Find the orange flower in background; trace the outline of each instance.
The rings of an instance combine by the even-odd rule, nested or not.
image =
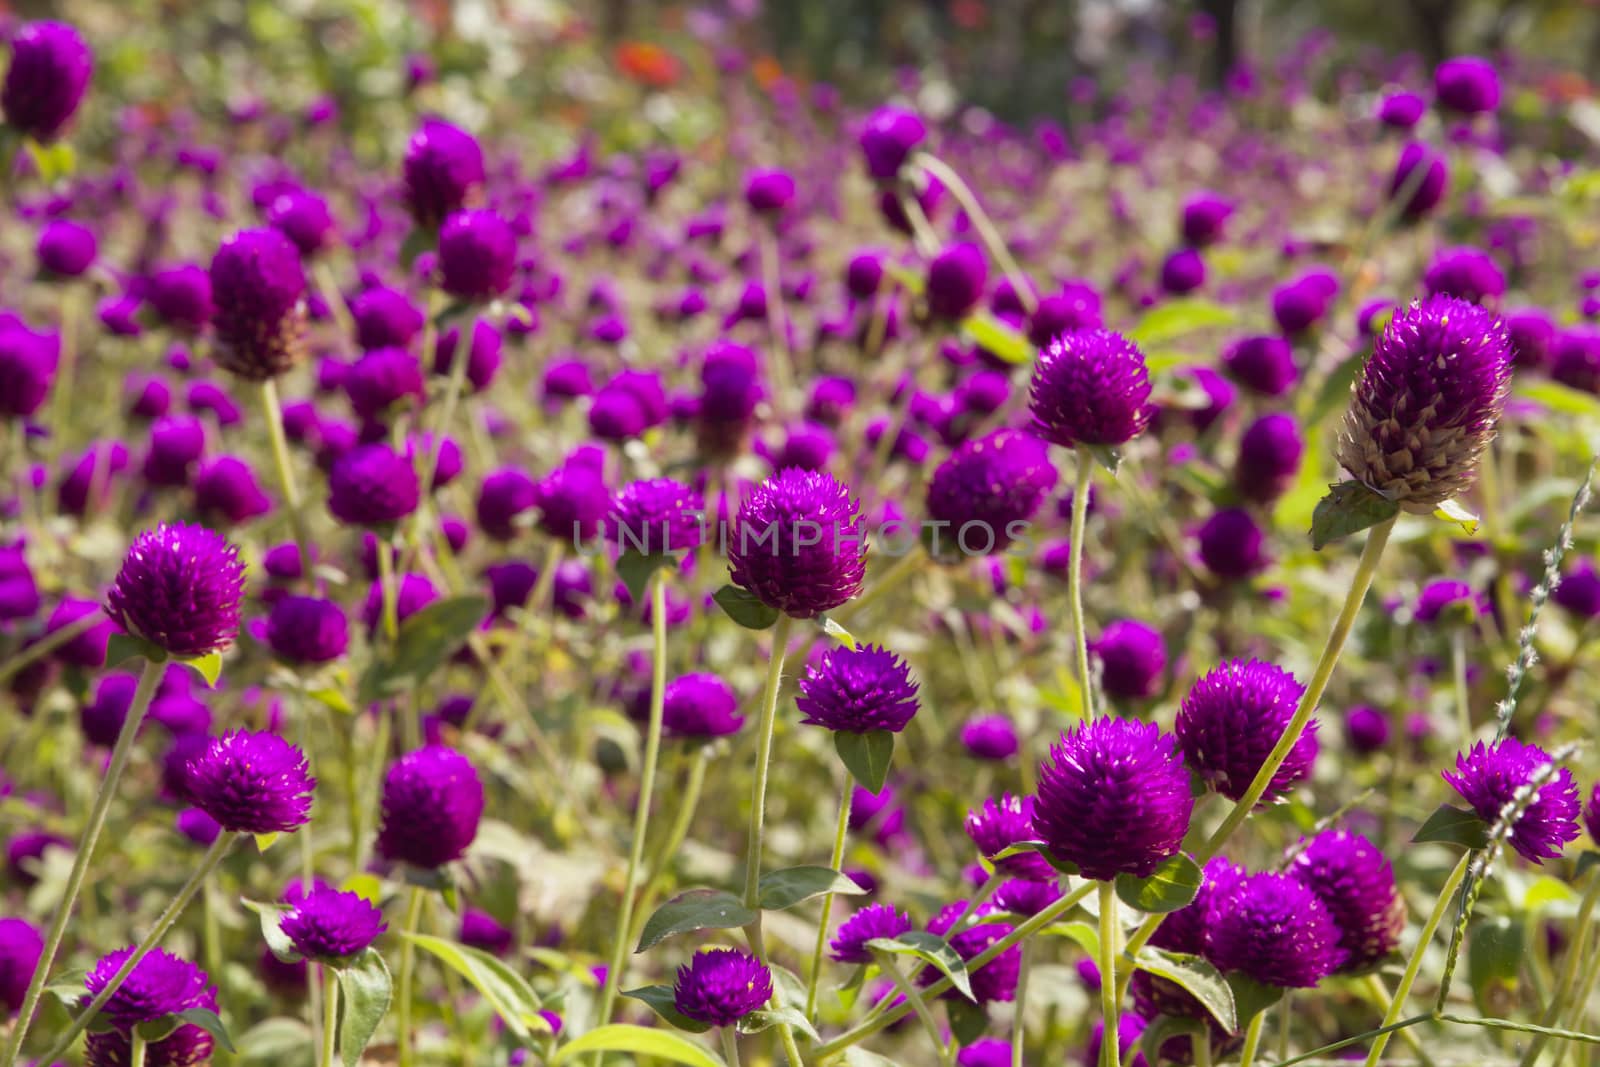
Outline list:
[[[782,66],[776,58],[770,55],[762,55],[753,61],[751,68],[752,75],[757,84],[764,90],[768,90],[785,76]]]
[[[1542,85],[1543,94],[1550,102],[1569,103],[1592,96],[1595,88],[1580,73],[1573,71],[1564,71],[1549,76]]]
[[[624,42],[616,49],[616,63],[625,75],[638,83],[657,89],[672,88],[678,81],[681,74],[680,62],[670,52],[658,45],[646,42]]]

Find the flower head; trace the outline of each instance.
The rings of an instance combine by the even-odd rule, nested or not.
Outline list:
[[[261,381],[279,376],[305,357],[306,279],[297,248],[277,229],[242,230],[224,241],[213,258],[209,271],[213,308],[211,318],[216,333],[215,358],[226,370],[249,381]]]
[[[773,995],[772,976],[766,965],[750,954],[736,949],[716,949],[696,954],[687,965],[678,968],[674,990],[674,1006],[679,1013],[693,1020],[713,1026],[730,1026],[766,1004]]]
[[[1249,426],[1241,437],[1234,468],[1234,483],[1241,495],[1250,500],[1265,503],[1276,499],[1289,489],[1299,468],[1305,444],[1294,415],[1282,412],[1272,412],[1259,417]]]
[[[438,264],[440,287],[451,296],[468,300],[489,300],[503,295],[510,287],[516,259],[516,238],[509,225],[494,212],[486,210],[465,210],[453,213],[444,220],[438,239]]]
[[[1445,60],[1439,64],[1434,73],[1435,98],[1441,107],[1466,115],[1493,111],[1499,107],[1501,90],[1497,72],[1490,61],[1476,56],[1461,56]]]
[[[664,694],[664,730],[670,736],[681,738],[713,738],[737,733],[744,723],[744,717],[738,713],[739,701],[731,686],[717,675],[709,673],[691,673],[675,678],[667,684]]]
[[[398,405],[402,403],[420,405],[425,401],[426,390],[421,362],[405,349],[385,347],[369,350],[345,369],[342,386],[354,413],[367,422],[382,420]]]
[[[776,215],[787,209],[794,199],[796,188],[795,178],[785,170],[774,168],[760,168],[750,172],[745,176],[744,193],[745,201],[752,211],[764,215]]]
[[[539,528],[550,536],[573,541],[590,539],[600,532],[610,512],[612,498],[600,471],[588,462],[575,456],[570,458],[535,485],[535,505],[540,509]]]
[[[880,646],[866,645],[855,648],[839,645],[827,649],[802,677],[795,706],[806,716],[801,722],[835,731],[862,733],[903,730],[918,710],[917,687],[904,660]]]
[[[1232,199],[1211,191],[1201,191],[1188,198],[1181,209],[1181,229],[1185,242],[1194,247],[1204,247],[1214,243],[1222,237],[1225,224],[1236,210],[1236,205]]]
[[[871,114],[860,132],[859,141],[869,175],[880,182],[895,179],[911,153],[925,139],[927,131],[923,122],[915,113],[895,107],[881,107]]]
[[[796,618],[813,618],[843,604],[858,593],[864,580],[866,547],[860,515],[847,487],[828,474],[789,468],[759,484],[738,510],[728,550],[731,580],[769,606]]]
[[[1002,429],[960,445],[935,471],[927,489],[927,510],[930,518],[948,524],[962,553],[988,555],[1006,548],[1018,537],[1057,483],[1058,473],[1049,458],[1047,444],[1034,435],[1019,430]]]
[[[970,961],[1015,929],[1010,923],[997,918],[999,910],[994,904],[985,902],[973,908],[959,929],[955,924],[968,910],[968,901],[959,900],[946,905],[928,924],[928,932],[942,936],[964,961]],[[1013,999],[1020,972],[1021,945],[1014,945],[969,975],[973,997],[979,1005]],[[920,986],[931,985],[942,976],[931,966],[920,970],[915,978]],[[958,999],[963,994],[949,988],[941,995],[941,999]]]
[[[1470,625],[1489,610],[1488,598],[1467,583],[1451,579],[1438,579],[1427,584],[1418,596],[1413,615],[1415,621],[1423,624],[1458,625]]]
[[[7,325],[0,324],[0,417],[28,418],[34,415],[43,404],[55,379],[59,357],[59,338],[54,335],[37,333],[18,322]]]
[[[966,833],[984,857],[992,860],[997,873],[1013,877],[1043,881],[1055,879],[1057,873],[1044,857],[1035,852],[1026,852],[995,860],[996,854],[1017,843],[1034,839],[1034,800],[1030,797],[1020,797],[1004,794],[999,799],[989,798],[979,807],[969,811],[964,822]]]
[[[377,852],[385,858],[425,869],[435,869],[460,858],[475,838],[485,802],[483,786],[476,770],[463,754],[445,746],[431,745],[406,754],[389,768],[382,791],[382,822],[377,841]]]
[[[1196,531],[1199,560],[1207,569],[1220,578],[1231,580],[1242,580],[1260,573],[1270,567],[1271,560],[1266,550],[1266,535],[1250,512],[1242,508],[1222,508],[1213,513]]]
[[[1102,687],[1109,696],[1126,699],[1149,699],[1160,690],[1167,665],[1167,653],[1162,635],[1152,627],[1138,621],[1124,619],[1109,623],[1089,648],[1100,662]]]
[[[204,527],[184,524],[164,524],[136,536],[106,599],[106,612],[117,624],[177,657],[197,657],[225,649],[232,644],[239,627],[244,571],[235,547],[219,534]]]
[[[336,237],[336,226],[326,200],[315,193],[300,189],[291,189],[276,196],[267,210],[267,222],[291,240],[303,257],[311,257],[326,248]]]
[[[437,119],[426,119],[408,142],[403,165],[404,189],[407,206],[418,225],[428,229],[435,228],[450,214],[475,204],[481,197],[486,176],[482,149],[472,136],[459,128]]]
[[[1415,220],[1428,214],[1442,202],[1448,187],[1449,177],[1446,160],[1439,150],[1426,143],[1414,141],[1406,144],[1400,152],[1388,188],[1389,198],[1405,197],[1400,209],[1405,218]]]
[[[420,499],[420,486],[414,465],[404,456],[381,442],[355,447],[335,460],[329,475],[328,509],[336,518],[349,526],[380,527],[397,522],[415,512]]]
[[[1600,783],[1596,783],[1592,790],[1583,814],[1584,825],[1590,837],[1591,841],[1600,847]]]
[[[1536,775],[1545,779],[1531,803],[1525,806],[1510,833],[1509,843],[1521,856],[1533,863],[1560,856],[1566,843],[1578,837],[1579,800],[1577,787],[1569,770],[1562,768],[1550,775],[1545,772],[1552,762],[1545,750],[1509,737],[1489,745],[1479,742],[1466,753],[1457,755],[1455,773],[1443,772],[1444,779],[1469,803],[1480,819],[1491,824],[1498,822],[1508,805],[1517,800]]]
[[[1156,410],[1149,402],[1151,390],[1145,359],[1138,346],[1116,332],[1097,328],[1066,333],[1047,344],[1035,364],[1030,385],[1030,406],[1037,434],[1054,444],[1071,447],[1079,444],[1113,446],[1124,444],[1144,431]]]
[[[1478,304],[1495,304],[1505,291],[1506,285],[1505,277],[1493,259],[1483,250],[1469,246],[1442,249],[1429,265],[1424,276],[1424,285],[1430,295],[1447,295]]]
[[[926,286],[926,299],[929,313],[937,319],[952,321],[961,319],[981,302],[987,278],[988,266],[982,250],[975,244],[963,242],[951,246],[938,254],[928,266]]]
[[[257,482],[254,472],[246,461],[236,456],[222,455],[204,461],[195,472],[193,482],[196,510],[208,518],[220,518],[231,524],[241,524],[272,511],[272,502]]]
[[[630,482],[613,495],[606,523],[607,537],[624,549],[647,555],[683,551],[697,547],[704,540],[703,513],[706,506],[699,492],[669,477]]]
[[[1241,972],[1260,983],[1283,988],[1311,988],[1343,963],[1345,954],[1340,945],[1341,933],[1326,905],[1310,888],[1285,873],[1267,872],[1246,876],[1212,906],[1206,930],[1206,957],[1224,972]]]
[[[336,961],[349,958],[363,951],[387,929],[381,911],[358,893],[319,887],[305,896],[281,920],[281,930],[292,942],[297,953],[306,958],[319,961]]]
[[[20,1009],[43,948],[43,940],[39,931],[32,924],[21,918],[7,917],[0,920],[0,1004],[9,1016]]]
[[[313,597],[290,595],[282,598],[274,604],[267,623],[267,644],[279,658],[293,664],[305,665],[326,663],[341,657],[348,647],[349,621],[340,605],[333,601]]]
[[[1226,661],[1197,680],[1183,702],[1173,727],[1188,762],[1215,791],[1236,801],[1242,798],[1293,716],[1304,689],[1288,671],[1251,658]],[[1318,748],[1314,719],[1296,741],[1261,798],[1269,803],[1283,796],[1297,782],[1309,776]]]
[[[360,292],[350,301],[350,312],[355,324],[357,344],[365,351],[382,348],[405,348],[423,329],[426,320],[423,310],[416,306],[405,293],[383,286],[376,286]]]
[[[24,24],[11,38],[11,62],[0,90],[0,108],[8,125],[42,143],[54,142],[73,117],[84,95],[93,72],[93,53],[75,28],[62,22],[44,21]]]
[[[1292,345],[1285,338],[1274,335],[1257,335],[1244,338],[1232,344],[1224,353],[1222,359],[1224,369],[1231,378],[1251,391],[1269,397],[1283,396],[1292,388],[1299,375],[1294,361]]]
[[[1382,710],[1366,705],[1358,705],[1346,711],[1345,724],[1346,741],[1353,752],[1366,755],[1380,751],[1387,745],[1390,735],[1390,725],[1388,717]]]
[[[85,1062],[92,1067],[123,1067],[130,1062],[133,1027],[190,1009],[217,1010],[217,995],[206,973],[194,964],[158,947],[143,957],[109,999],[101,1012],[112,1028],[87,1035]],[[148,1044],[146,1067],[198,1067],[208,1062],[213,1048],[213,1037],[199,1026],[184,1023],[164,1039]],[[85,984],[88,994],[96,995],[103,991],[135,951],[131,945],[102,957],[88,973]]]
[[[1358,970],[1379,961],[1397,947],[1406,922],[1406,907],[1398,893],[1390,862],[1372,842],[1360,834],[1342,830],[1329,830],[1317,835],[1300,850],[1288,867],[1287,873],[1313,891],[1329,911],[1339,931],[1339,946],[1345,955],[1343,969]]]
[[[829,946],[831,957],[837,962],[849,964],[864,964],[872,961],[871,950],[867,948],[867,942],[876,939],[893,939],[913,928],[909,916],[887,903],[870,904],[858,911],[840,925]]]
[[[1015,725],[1008,717],[1000,713],[974,716],[963,725],[959,735],[960,742],[969,755],[981,760],[1000,761],[1009,759],[1019,751],[1020,744]]]
[[[310,775],[307,759],[299,748],[274,733],[234,730],[212,739],[206,749],[188,763],[186,782],[190,800],[228,831],[256,834],[291,832],[308,823],[316,780]]]

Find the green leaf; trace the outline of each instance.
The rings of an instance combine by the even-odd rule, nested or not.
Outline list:
[[[1479,527],[1479,516],[1456,500],[1448,500],[1439,506],[1433,513],[1434,518],[1457,525],[1469,536],[1475,535]]]
[[[1239,1026],[1233,990],[1215,966],[1201,957],[1146,947],[1139,952],[1135,960],[1136,967],[1158,977],[1172,981],[1195,997],[1229,1033],[1238,1032]]]
[[[1114,447],[1103,445],[1082,445],[1081,448],[1086,452],[1104,469],[1115,476],[1119,468],[1121,460],[1121,453]]]
[[[1170,913],[1188,905],[1195,899],[1203,880],[1202,869],[1192,858],[1180,852],[1163,861],[1150,877],[1141,879],[1125,873],[1117,876],[1115,886],[1117,897],[1131,907],[1147,913]]]
[[[1174,1038],[1189,1036],[1192,1040],[1209,1041],[1208,1027],[1203,1019],[1160,1015],[1146,1026],[1140,1037],[1139,1051],[1148,1064],[1157,1064],[1161,1062],[1160,1051],[1166,1043]]]
[[[258,853],[264,853],[269,850],[282,835],[279,831],[269,833],[253,834],[252,837],[258,849]]]
[[[721,1059],[702,1047],[671,1031],[625,1024],[611,1024],[596,1028],[562,1046],[549,1061],[550,1067],[561,1067],[575,1058],[596,1052],[619,1052],[651,1057],[695,1067],[726,1067]]]
[[[884,262],[884,272],[903,288],[913,295],[921,295],[925,288],[924,278],[916,272],[899,264],[891,262]]]
[[[861,734],[844,731],[835,731],[833,737],[835,748],[842,761],[857,783],[875,794],[883,789],[895,747],[895,734],[889,731],[881,730]]]
[[[1278,1003],[1284,995],[1284,989],[1259,982],[1237,971],[1227,976],[1227,983],[1233,994],[1239,1028],[1243,1029],[1260,1013]]]
[[[1399,504],[1382,496],[1362,483],[1351,480],[1331,485],[1328,492],[1315,507],[1310,531],[1313,548],[1319,550],[1331,543],[1395,517],[1399,512]]]
[[[1489,997],[1495,986],[1515,984],[1526,956],[1525,925],[1508,917],[1497,916],[1475,924],[1470,931],[1467,955],[1467,974],[1479,1011],[1488,1012]]]
[[[358,702],[364,704],[417,689],[474,632],[489,610],[488,600],[481,595],[469,594],[438,600],[417,611],[401,624],[395,647],[384,656],[373,661],[361,679]]]
[[[958,1043],[964,1047],[971,1044],[983,1036],[988,1027],[989,1021],[985,1007],[973,1002],[962,1000],[950,1000],[945,1003],[946,1013],[952,1033]]]
[[[380,905],[383,897],[382,882],[377,876],[367,873],[358,873],[350,876],[343,881],[340,886],[341,891],[353,892],[375,905]]]
[[[43,988],[44,993],[53,996],[69,1009],[75,1009],[88,995],[86,986],[87,972],[81,969],[75,969],[61,973],[55,980],[46,984]]]
[[[241,898],[241,906],[258,914],[263,938],[274,955],[283,962],[296,962],[302,958],[289,937],[281,930],[281,923],[284,917],[295,909],[292,905],[261,902]]]
[[[1040,936],[1057,936],[1064,937],[1076,943],[1093,959],[1098,959],[1100,948],[1098,930],[1095,924],[1078,920],[1051,924],[1039,930]]]
[[[824,633],[834,638],[851,650],[856,649],[858,644],[854,636],[842,626],[831,618],[823,617],[821,620]]]
[[[784,1024],[814,1040],[819,1040],[820,1036],[807,1018],[796,1008],[786,1006],[779,1008],[760,1009],[752,1012],[739,1022],[737,1027],[740,1032],[746,1034],[759,1033],[778,1025]]]
[[[1519,376],[1515,383],[1515,393],[1519,398],[1537,403],[1554,412],[1573,415],[1588,419],[1600,418],[1600,397],[1570,387],[1548,379],[1525,380],[1526,376]]]
[[[1480,849],[1488,846],[1490,826],[1474,812],[1466,810],[1447,804],[1442,804],[1424,823],[1412,838],[1413,843],[1443,842],[1460,845],[1469,849]]]
[[[145,659],[153,663],[164,663],[168,658],[167,653],[158,646],[136,635],[115,631],[108,640],[105,666],[109,669],[136,657]]]
[[[76,153],[71,145],[61,140],[49,145],[41,144],[31,138],[27,138],[25,144],[43,183],[50,186],[63,178],[70,177],[76,168]]]
[[[1589,849],[1580,854],[1575,868],[1574,881],[1580,880],[1593,868],[1600,865],[1600,851]]]
[[[710,1029],[710,1025],[683,1015],[676,1009],[674,988],[663,983],[620,992],[620,996],[640,1000],[648,1006],[660,1017],[676,1028],[690,1032],[702,1033]]]
[[[389,1009],[392,1001],[392,984],[390,973],[381,956],[375,949],[368,947],[349,964],[337,969],[342,1005],[339,1033],[339,1051],[345,1067],[359,1067],[363,1053]]]
[[[1358,350],[1340,362],[1322,383],[1311,409],[1307,422],[1309,426],[1318,426],[1327,417],[1346,406],[1352,389],[1370,353],[1370,346]]]
[[[848,1067],[902,1067],[899,1063],[881,1055],[869,1051],[858,1046],[849,1046],[844,1051],[844,1061]]]
[[[215,1012],[201,1008],[190,1008],[139,1023],[134,1028],[135,1033],[149,1043],[159,1042],[169,1037],[184,1025],[193,1025],[205,1031],[212,1036],[216,1044],[231,1054],[237,1051],[222,1021]]]
[[[311,699],[334,711],[348,715],[353,715],[357,710],[340,688],[323,687],[308,691],[306,695]]]
[[[420,254],[435,248],[436,234],[431,230],[421,227],[415,227],[408,233],[399,250],[400,263],[409,269]]]
[[[877,938],[868,941],[865,947],[876,952],[913,956],[933,966],[951,981],[953,987],[970,1000],[974,999],[965,962],[957,952],[942,938],[929,932],[912,930],[904,933],[893,939]]]
[[[540,1001],[527,981],[503,962],[490,954],[443,938],[416,934],[401,934],[405,938],[429,952],[463,977],[482,995],[509,1030],[522,1041],[530,1041],[535,1032],[547,1032],[548,1025],[539,1014]]]
[[[961,321],[960,328],[967,338],[988,353],[1005,362],[1015,364],[1031,363],[1036,357],[1037,351],[1024,334],[984,309],[972,313]]]
[[[742,627],[753,630],[764,630],[773,626],[778,620],[780,612],[762,602],[746,589],[731,584],[722,586],[713,595],[713,599],[733,621]]]
[[[665,553],[646,554],[630,549],[620,555],[616,564],[616,571],[635,605],[643,606],[649,581],[658,569],[673,567],[674,557]]]
[[[285,1017],[274,1017],[262,1021],[240,1035],[236,1042],[239,1057],[246,1062],[269,1062],[278,1067],[301,1062],[311,1064],[312,1034],[310,1028],[301,1020]]]
[[[213,652],[203,656],[187,658],[175,658],[175,662],[181,664],[191,670],[205,682],[208,688],[214,688],[221,674],[222,668],[222,659],[220,653]]]
[[[759,899],[763,910],[782,910],[826,893],[861,895],[867,892],[846,875],[823,866],[804,865],[768,872],[759,878]]]
[[[1127,332],[1127,336],[1142,348],[1147,348],[1168,345],[1198,331],[1232,326],[1239,321],[1239,312],[1233,307],[1201,299],[1179,299],[1167,301],[1151,309]]]
[[[740,898],[724,890],[700,889],[683,893],[663,904],[645,924],[635,952],[643,952],[668,937],[704,929],[730,929],[744,927],[757,921],[758,913],[745,907]]]

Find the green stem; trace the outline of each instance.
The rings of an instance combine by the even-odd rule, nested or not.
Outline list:
[[[653,667],[649,716],[631,844],[622,894],[621,910],[598,1015],[598,1026],[609,1022],[629,943],[636,897],[635,884],[643,858],[663,728],[667,648],[666,631],[665,570],[657,569],[650,581],[653,643]]]
[[[1117,900],[1113,881],[1098,882],[1099,929],[1101,984],[1101,1003],[1103,1026],[1101,1058],[1103,1067],[1119,1067],[1120,1051],[1120,1037],[1118,1017],[1119,998],[1116,991],[1116,967],[1119,954],[1119,930],[1117,922]]]
[[[720,1029],[720,1041],[725,1062],[730,1067],[740,1067],[741,1062],[739,1053],[736,1026],[725,1026]]]
[[[136,1033],[131,1036],[131,1046],[129,1067],[145,1067],[147,1056],[148,1042]]]
[[[321,969],[324,987],[324,1001],[322,1017],[321,1053],[319,1061],[321,1067],[334,1067],[337,1024],[338,1016],[338,995],[339,991],[335,973],[324,965]]]
[[[1313,1060],[1322,1059],[1330,1053],[1339,1051],[1372,1038],[1385,1036],[1397,1032],[1405,1033],[1412,1027],[1424,1022],[1434,1021],[1435,1016],[1430,1013],[1413,1016],[1395,1023],[1363,1032],[1317,1048],[1278,1063],[1273,1067],[1287,1067]]]
[[[1094,712],[1082,589],[1082,563],[1088,499],[1092,478],[1092,458],[1083,446],[1075,450],[1076,466],[1076,481],[1072,506],[1069,537],[1069,595],[1079,684],[1082,690],[1082,718],[1086,721],[1092,719]]]
[[[1376,972],[1366,976],[1363,982],[1367,989],[1374,1004],[1386,1013],[1391,1003],[1391,996],[1381,977]],[[1408,1026],[1395,1030],[1416,1056],[1419,1064],[1423,1067],[1433,1067],[1433,1061],[1427,1054],[1416,1034]]]
[[[311,543],[286,436],[283,427],[283,417],[275,379],[269,378],[260,384],[260,397],[272,451],[294,538],[299,550],[303,579],[309,586],[313,581],[313,563],[310,552]]]
[[[1397,1022],[1422,966],[1423,959],[1437,929],[1450,907],[1475,854],[1469,850],[1461,858],[1450,873],[1436,900],[1434,908],[1425,922],[1382,1023],[1382,1027],[1388,1027]],[[1381,1059],[1388,1042],[1388,1033],[1383,1033],[1376,1038],[1365,1062],[1365,1067],[1375,1067]]]
[[[442,408],[438,422],[429,430],[424,449],[424,465],[421,481],[425,496],[432,497],[437,475],[437,457],[443,443],[444,436],[449,432],[463,393],[471,346],[471,330],[462,325],[453,357]],[[431,346],[424,348],[423,360],[431,361],[433,357]]]
[[[1011,1040],[1011,1067],[1024,1067],[1024,1053],[1026,1041],[1025,1018],[1026,1000],[1033,954],[1031,943],[1025,942],[1021,948],[1018,982],[1015,992]]]
[[[25,994],[1,1063],[8,1067],[14,1067],[30,1026],[36,1013],[43,989],[60,947],[119,782],[128,762],[134,740],[165,669],[165,664],[147,660],[143,667],[133,699],[122,726],[109,763],[100,781],[92,808],[75,853],[73,864],[32,978]]]
[[[1587,957],[1591,930],[1591,918],[1600,895],[1600,874],[1591,873],[1574,925],[1569,935],[1569,945],[1559,978],[1540,1021],[1540,1026],[1553,1027],[1559,1024],[1561,1017],[1572,1002],[1581,960]],[[1520,1067],[1533,1067],[1548,1040],[1545,1035],[1537,1035],[1520,1061]]]
[[[101,611],[96,610],[40,638],[18,652],[0,665],[0,683],[5,681],[29,665],[49,655],[57,649],[102,623],[105,617]]]
[[[1025,275],[974,193],[957,172],[941,160],[927,153],[918,153],[911,162],[936,178],[950,190],[980,235],[993,258],[1001,265],[1026,312],[1031,316],[1037,307],[1037,299]]]
[[[1247,1028],[1244,1044],[1241,1052],[1240,1067],[1252,1067],[1259,1047],[1266,1015],[1266,1011],[1259,1011],[1251,1020]]]
[[[709,757],[709,748],[702,747],[696,754],[690,767],[688,781],[683,791],[677,814],[667,836],[656,851],[651,863],[651,870],[638,912],[643,915],[649,913],[660,890],[666,866],[686,837],[703,789]]]
[[[761,870],[765,815],[765,803],[779,692],[781,688],[782,673],[792,621],[788,615],[780,615],[772,630],[772,646],[763,694],[757,736],[758,745],[745,859],[746,863],[743,903],[747,908],[758,912],[758,919],[753,925],[759,939],[759,881]]]
[[[787,317],[783,295],[776,233],[771,226],[759,225],[758,242],[768,316],[768,328],[772,336],[771,349],[774,354],[770,361],[775,385],[775,407],[780,411],[791,410],[795,402],[794,355],[790,347]]]
[[[921,543],[914,546],[874,580],[873,584],[858,597],[831,614],[832,618],[842,623],[855,616],[916,573],[929,559]]]
[[[1463,749],[1471,745],[1472,730],[1465,644],[1465,631],[1459,627],[1451,634],[1452,668],[1454,693],[1460,743]]]
[[[398,1067],[412,1067],[414,1056],[412,1040],[412,995],[415,972],[415,946],[411,936],[417,932],[422,908],[423,888],[412,885],[409,892],[402,933],[401,950],[396,1008],[397,1018]]]
[[[888,953],[873,949],[873,954],[882,972],[889,977],[898,991],[905,996],[910,1009],[916,1013],[936,1051],[943,1057],[945,1050],[945,1042],[936,1020],[927,1004],[921,991],[900,971],[895,961]]]
[[[398,602],[393,545],[389,538],[378,536],[376,540],[376,550],[382,599],[381,610],[381,631],[384,638],[392,645],[398,640]],[[408,748],[416,746],[411,745],[408,737]]]
[[[50,1063],[63,1056],[77,1036],[90,1024],[148,953],[156,947],[240,835],[223,831],[206,851],[197,867],[157,919],[149,932],[95,997],[73,1020],[64,1032],[56,1036],[54,1045],[41,1058],[41,1062]]]
[[[1576,1029],[1584,1020],[1589,1002],[1597,981],[1600,977],[1600,953],[1591,953],[1591,958],[1586,965],[1584,976],[1578,987],[1578,992],[1567,1015],[1568,1029]],[[1564,1045],[1555,1066],[1559,1067],[1559,1061],[1564,1058]]]
[[[824,952],[826,947],[832,908],[835,896],[831,891],[823,895],[822,910],[809,975],[804,1014],[808,1020],[814,1017]],[[853,778],[846,772],[840,799],[838,816],[829,867],[833,871],[840,871],[847,837],[853,797]]]

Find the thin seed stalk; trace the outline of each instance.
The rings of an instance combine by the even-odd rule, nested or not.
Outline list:
[[[1006,274],[1025,312],[1031,316],[1037,308],[1037,299],[1027,278],[974,193],[957,171],[943,161],[929,153],[919,152],[911,162],[937,179],[951,191],[979,233],[989,252]]]

